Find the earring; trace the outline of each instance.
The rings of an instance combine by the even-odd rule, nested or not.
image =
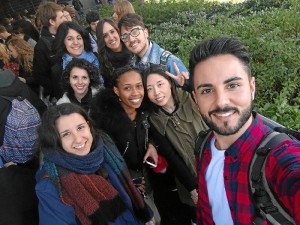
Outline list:
[[[119,102],[123,102],[122,101],[119,97]]]

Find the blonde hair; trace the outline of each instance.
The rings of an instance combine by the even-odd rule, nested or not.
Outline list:
[[[10,57],[6,47],[4,44],[0,44],[0,60],[2,60],[4,65],[9,63],[10,61]]]
[[[16,38],[14,37],[8,41],[6,45],[14,47],[18,54],[18,55],[17,59],[19,64],[23,67],[26,72],[30,73],[32,72],[32,68],[34,51],[33,47],[28,44],[27,42],[22,39]]]
[[[130,13],[135,13],[135,11],[133,5],[127,0],[119,0],[115,2],[113,8],[114,6],[114,10],[119,17],[119,19],[124,15]]]

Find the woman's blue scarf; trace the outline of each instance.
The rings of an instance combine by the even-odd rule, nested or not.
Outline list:
[[[101,138],[96,148],[88,154],[84,156],[79,156],[68,153],[62,150],[63,151],[56,151],[58,150],[51,151],[47,151],[47,153],[45,153],[45,161],[49,161],[55,164],[74,172],[81,174],[92,174],[96,172],[99,168],[104,159],[103,153],[104,149],[103,141]],[[48,166],[46,162],[44,166]],[[47,170],[48,171],[49,167]]]
[[[99,62],[96,56],[93,52],[86,52],[85,50],[76,58],[83,59],[84,59],[92,64],[98,69],[99,69],[100,65],[99,66]],[[63,71],[65,69],[67,65],[73,58],[73,57],[66,53],[62,56],[63,64],[62,63],[63,67]]]

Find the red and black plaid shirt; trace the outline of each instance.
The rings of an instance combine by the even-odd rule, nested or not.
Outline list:
[[[251,125],[240,138],[227,149],[225,153],[224,170],[224,178],[226,193],[234,224],[243,225],[250,225],[257,215],[257,211],[254,203],[251,199],[249,188],[248,173],[251,159],[254,152],[263,137],[269,130],[263,123],[257,114],[254,112],[254,119]],[[266,177],[271,188],[276,194],[280,200],[288,210],[292,216],[296,220],[296,224],[300,224],[300,141],[287,140],[282,143],[273,150],[269,156],[266,163]],[[198,180],[199,188],[198,190],[199,198],[197,206],[197,225],[214,225],[211,209],[209,203],[207,187],[205,179],[205,174],[211,159],[211,152],[209,148],[209,140],[202,156],[201,163],[197,162]],[[210,136],[210,141],[213,135]]]

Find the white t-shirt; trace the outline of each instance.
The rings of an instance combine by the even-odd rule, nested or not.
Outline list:
[[[225,150],[218,150],[215,146],[215,137],[213,137],[210,143],[210,147],[212,156],[212,158],[210,162],[205,175],[205,179],[207,184],[209,200],[210,205],[212,210],[212,214],[215,225],[233,225],[233,223],[229,206],[228,201],[226,194],[224,182],[224,168]]]

